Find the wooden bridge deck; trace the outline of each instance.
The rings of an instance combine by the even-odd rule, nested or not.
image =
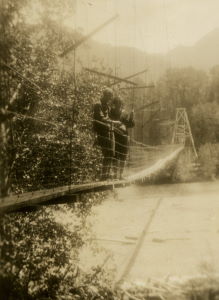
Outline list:
[[[24,208],[36,206],[43,205],[57,204],[70,202],[75,200],[80,194],[90,192],[100,191],[112,189],[115,187],[124,186],[141,180],[145,180],[155,174],[161,170],[165,169],[179,154],[183,150],[183,146],[179,146],[169,153],[163,158],[156,161],[153,165],[135,173],[128,176],[125,180],[107,181],[103,181],[80,184],[81,185],[69,185],[55,188],[36,191],[32,192],[28,192],[18,195],[10,195],[1,199],[0,204],[0,213],[4,213],[9,212],[20,210]]]

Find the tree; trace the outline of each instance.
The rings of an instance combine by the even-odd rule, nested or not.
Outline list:
[[[168,113],[173,116],[175,112],[176,107],[185,107],[189,114],[193,106],[202,101],[205,96],[206,86],[208,81],[207,76],[204,71],[196,70],[190,67],[181,69],[177,68],[168,70],[165,75],[161,78],[159,83],[157,84],[157,88],[159,92],[159,97],[163,108],[166,108]]]
[[[10,157],[6,154],[8,153],[9,135],[10,130],[8,118],[5,110],[15,101],[17,91],[19,87],[13,77],[12,74],[8,68],[6,63],[11,63],[13,57],[12,50],[16,45],[18,41],[16,34],[18,33],[17,27],[22,23],[22,18],[18,12],[24,5],[26,1],[1,1],[0,14],[0,75],[1,79],[0,86],[0,197],[8,195],[9,183],[9,171]],[[9,82],[13,83],[9,87]]]
[[[215,66],[210,70],[210,79],[208,95],[208,101],[211,102],[215,102],[219,103],[219,65]]]
[[[0,295],[5,299],[56,299],[57,295],[63,292],[62,289],[66,287],[63,281],[65,276],[65,281],[67,279],[76,266],[75,259],[77,256],[77,250],[82,243],[80,236],[80,232],[79,228],[73,233],[68,230],[56,221],[52,210],[41,209],[35,212],[10,215],[4,216],[1,220],[1,251],[0,286]],[[66,274],[68,268],[68,274]]]
[[[215,102],[208,102],[204,103],[200,103],[197,105],[193,107],[191,114],[191,119],[190,117],[192,129],[194,136],[194,138],[198,147],[202,144],[209,143],[217,143],[219,140],[218,129],[219,105]]]
[[[100,83],[89,80],[86,74],[81,73],[77,81],[77,90],[72,79],[73,67],[63,68],[63,64],[59,60],[58,55],[69,42],[71,36],[69,31],[58,26],[57,21],[62,9],[67,9],[69,1],[64,2],[56,1],[39,1],[45,14],[40,14],[36,24],[32,24],[26,20],[23,14],[34,2],[28,2],[28,8],[25,1],[10,0],[6,2],[2,12],[4,22],[5,38],[1,41],[5,46],[5,51],[1,52],[1,61],[4,66],[5,85],[1,84],[1,95],[4,99],[4,104],[1,108],[1,116],[5,116],[4,125],[7,121],[7,130],[3,130],[7,138],[4,142],[4,146],[0,148],[4,156],[0,166],[4,163],[4,170],[3,178],[10,178],[11,191],[18,193],[63,185],[82,182],[96,178],[101,159],[96,154],[98,150],[93,146],[94,138],[91,119],[92,105],[97,99],[102,87]],[[0,256],[1,265],[0,270],[0,294],[5,296],[5,299],[55,299],[66,298],[70,292],[70,287],[75,289],[78,258],[78,252],[83,243],[82,239],[88,233],[85,224],[86,217],[95,201],[95,197],[84,196],[83,201],[68,206],[67,208],[80,216],[79,221],[71,231],[64,226],[58,223],[55,217],[56,211],[60,211],[62,207],[42,208],[37,208],[31,212],[17,213],[2,216],[0,222],[1,249]],[[10,104],[10,100],[15,91],[17,95]]]

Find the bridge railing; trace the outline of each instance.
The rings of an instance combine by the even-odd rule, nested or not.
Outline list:
[[[97,94],[93,87],[89,90],[87,86],[83,86],[75,93],[68,95],[68,101],[51,94],[39,93],[30,87],[23,86],[21,96],[21,105],[10,105],[11,101],[15,98],[14,93],[7,88],[10,84],[10,78],[14,78],[13,69],[11,72],[6,71],[3,77],[8,80],[1,82],[1,95],[4,99],[1,105],[1,116],[5,117],[1,120],[1,131],[4,126],[4,131],[5,141],[0,136],[0,140],[4,147],[1,148],[1,170],[1,178],[5,178],[6,183],[0,182],[7,187],[1,195],[4,197],[8,194],[16,194],[18,195],[23,193],[81,184],[98,182],[100,178],[102,159],[102,155],[100,149],[95,143],[95,135],[93,131],[92,104],[96,100]],[[129,150],[125,176],[127,177],[144,169],[149,167],[169,151],[172,150],[165,146],[155,146],[146,145],[131,138],[128,146]],[[15,92],[20,89],[20,81],[16,79],[12,86],[19,86],[15,90]],[[94,95],[92,99],[89,97]]]

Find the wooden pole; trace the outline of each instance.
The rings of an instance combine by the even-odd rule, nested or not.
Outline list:
[[[113,75],[104,73],[99,71],[97,71],[93,69],[88,68],[84,68],[84,70],[85,70],[92,73],[102,76],[113,79],[120,80],[126,83],[134,85],[138,85],[137,84],[131,81],[124,79],[121,78]]]
[[[198,156],[194,142],[193,136],[191,130],[190,122],[189,121],[187,112],[185,110],[185,116],[187,127],[189,137],[191,141],[193,150],[196,158],[198,158]]]
[[[124,80],[125,78],[125,80],[130,79],[136,76],[144,73],[148,71],[148,69],[144,69],[144,70],[138,72],[134,74],[128,76],[122,79]],[[118,80],[118,81],[113,83],[113,84],[110,85],[110,87],[117,84],[121,82],[123,80]]]
[[[194,154],[197,159],[198,155],[195,146],[193,136],[191,130],[190,124],[187,113],[185,108],[177,108],[176,113],[176,117],[173,134],[172,139],[172,144],[183,143],[185,146],[186,139],[189,138],[191,143]]]
[[[127,87],[122,87],[119,89],[140,89],[149,88],[153,88],[156,86],[152,85],[146,85],[144,86]]]
[[[72,45],[65,50],[60,54],[60,57],[63,57],[71,51],[74,50],[87,40],[92,36],[102,29],[102,28],[106,26],[112,22],[117,18],[118,18],[118,14],[117,14],[111,18],[104,23],[99,26],[92,31],[87,35],[85,36],[74,44],[75,45]]]

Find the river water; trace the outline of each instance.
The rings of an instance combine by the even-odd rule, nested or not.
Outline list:
[[[133,280],[145,280],[149,278],[158,278],[192,276],[205,272],[217,272],[219,269],[219,180],[214,182],[175,184],[141,186],[133,185],[125,188],[117,189],[115,193],[110,195],[102,204],[93,208],[93,213],[89,220],[91,224],[95,236],[94,240],[97,247],[103,250],[95,254],[88,245],[81,253],[81,265],[84,269],[88,269],[97,264],[101,264],[108,255],[112,255],[105,265],[106,269],[116,267],[118,279],[127,264],[142,232],[148,224],[157,202],[161,200],[159,208],[156,211],[142,241],[142,244],[128,274],[128,279]]]

